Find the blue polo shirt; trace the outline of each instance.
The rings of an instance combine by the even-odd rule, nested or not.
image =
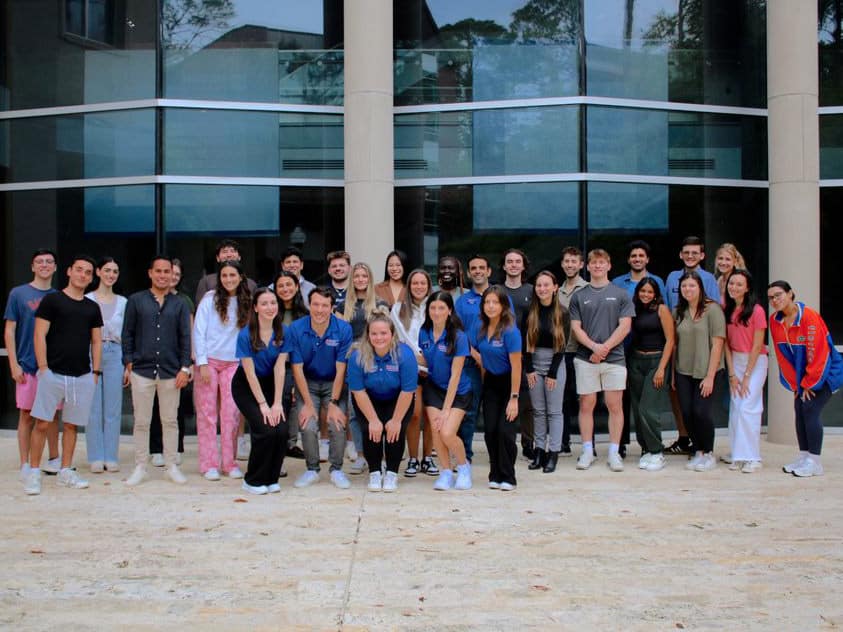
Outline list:
[[[428,368],[428,379],[439,388],[447,390],[451,375],[452,362],[455,357],[465,357],[470,356],[470,348],[466,334],[461,330],[457,330],[453,353],[450,355],[446,354],[447,347],[445,330],[437,340],[433,340],[433,330],[422,328],[419,333],[418,344]],[[457,389],[457,394],[462,395],[471,392],[471,381],[464,371],[461,373]]]
[[[678,306],[679,288],[679,280],[685,272],[684,267],[683,269],[671,272],[668,276],[666,286],[665,302],[672,311]],[[708,298],[720,304],[721,298],[718,284],[714,275],[699,267],[695,270],[699,275],[703,283],[704,290]]]
[[[480,315],[482,299],[482,294],[475,291],[473,287],[463,294],[455,303],[455,310],[462,322],[464,331],[470,332]],[[509,302],[509,308],[515,316],[515,309],[511,297],[507,295]]]
[[[631,277],[631,273],[626,273],[626,274],[619,276],[612,280],[613,284],[626,290],[630,298],[634,300],[634,292],[639,282],[632,279]],[[663,301],[667,302],[666,295],[666,287],[662,279],[658,276],[647,272],[646,277],[651,278],[659,288]]]
[[[258,377],[264,377],[272,374],[278,357],[283,353],[289,353],[291,347],[287,327],[283,327],[283,339],[281,345],[275,345],[275,334],[273,333],[268,346],[264,347],[256,351],[252,348],[248,324],[238,332],[236,343],[236,355],[237,359],[250,358],[254,361],[255,372]]]
[[[305,316],[294,321],[287,330],[291,342],[290,357],[291,364],[302,364],[305,377],[310,380],[321,381],[333,381],[336,376],[336,362],[347,362],[347,357],[352,341],[352,329],[348,323],[339,319],[332,314],[327,328],[323,336],[318,336],[311,326],[311,316]]]
[[[347,377],[349,390],[353,392],[366,391],[370,398],[381,401],[395,400],[403,392],[415,392],[418,382],[418,363],[412,350],[405,343],[398,343],[394,357],[392,353],[384,356],[374,355],[374,364],[371,371],[366,371],[360,362],[360,352],[356,348],[349,357]]]
[[[469,336],[471,344],[480,354],[483,367],[486,371],[494,375],[501,375],[511,372],[511,365],[508,354],[522,351],[522,340],[520,332],[514,325],[502,331],[500,338],[489,339],[486,335],[480,336],[481,321],[478,320]]]

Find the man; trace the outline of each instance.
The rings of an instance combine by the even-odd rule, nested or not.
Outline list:
[[[125,484],[132,486],[140,485],[147,477],[147,462],[149,458],[149,431],[154,399],[157,395],[162,428],[163,452],[167,476],[175,483],[184,484],[187,480],[177,465],[178,429],[177,414],[181,390],[190,382],[191,373],[190,311],[185,301],[171,291],[172,259],[165,255],[156,255],[150,262],[148,274],[151,284],[150,289],[137,292],[130,296],[127,303],[122,334],[122,344],[124,371],[124,386],[131,385],[134,414],[133,436],[136,468]]]
[[[566,379],[563,403],[563,434],[560,455],[564,457],[571,457],[570,436],[574,417],[578,416],[579,406],[576,387],[576,377],[574,369],[574,358],[579,345],[570,330],[565,332],[566,336],[565,360],[566,370]],[[572,296],[578,291],[588,286],[588,282],[583,279],[580,273],[584,265],[582,253],[577,247],[569,246],[562,249],[561,267],[564,275],[564,280],[560,286],[558,293],[559,302],[568,310]]]
[[[222,239],[216,246],[216,253],[215,257],[217,264],[227,261],[241,261],[238,242],[231,239]],[[217,280],[217,274],[215,270],[201,278],[197,286],[195,301],[197,307],[207,292],[216,288]],[[257,287],[256,283],[252,280],[247,278],[247,284],[251,293],[253,293]]]
[[[328,426],[329,444],[330,478],[335,487],[346,489],[351,485],[342,468],[346,440],[347,408],[348,399],[345,382],[347,356],[352,342],[352,326],[333,315],[334,293],[330,288],[318,287],[310,292],[310,314],[293,322],[288,329],[292,348],[290,360],[298,397],[294,414],[300,428],[307,470],[293,483],[296,488],[307,487],[319,480],[319,420],[321,411],[325,409]]]
[[[343,310],[350,282],[349,276],[351,265],[351,258],[349,253],[345,251],[334,251],[329,253],[326,257],[328,268],[328,273],[331,280],[329,288],[333,294],[334,300],[334,310],[340,314]]]
[[[700,275],[706,295],[710,299],[720,303],[721,298],[718,285],[714,275],[703,269],[701,265],[705,257],[705,249],[704,242],[697,236],[688,236],[683,240],[679,256],[685,266],[681,269],[671,272],[668,276],[666,284],[665,302],[671,310],[675,309],[678,303],[679,291],[679,279],[684,273],[694,271]]]
[[[613,472],[623,471],[623,462],[619,453],[619,446],[623,425],[622,394],[626,386],[626,370],[623,343],[630,329],[635,312],[633,304],[626,291],[610,283],[608,273],[611,268],[610,257],[604,249],[593,249],[588,256],[588,270],[592,278],[589,286],[578,291],[571,299],[570,310],[572,332],[579,344],[574,363],[578,393],[580,397],[579,424],[584,447],[577,463],[577,469],[589,469],[595,459],[593,452],[594,409],[597,401],[597,393],[602,391],[609,414],[610,445],[607,464]]]
[[[447,291],[455,301],[465,293],[460,263],[457,258],[449,255],[441,256],[438,262],[437,273],[437,284],[434,286],[433,291]]]
[[[524,319],[531,303],[533,292],[533,285],[526,282],[529,265],[529,259],[523,251],[515,248],[509,248],[504,254],[500,265],[505,276],[504,287],[514,307],[516,318],[516,325],[521,331],[522,339],[526,339],[526,333],[523,329]],[[522,369],[522,377],[520,389],[520,408],[519,412],[521,436],[522,455],[529,460],[533,458],[533,410],[526,378],[526,372]]]
[[[304,264],[302,251],[295,247],[291,246],[284,251],[281,256],[281,269],[296,275],[299,280],[299,285],[300,291],[304,300],[305,307],[309,307],[309,295],[311,290],[315,289],[316,285],[305,279],[302,274]]]
[[[64,399],[61,467],[57,479],[59,485],[75,489],[87,489],[88,483],[71,467],[77,438],[77,427],[87,425],[98,377],[102,375],[101,366],[101,329],[103,324],[99,307],[95,302],[85,297],[85,290],[93,278],[95,261],[86,255],[77,255],[67,270],[68,283],[64,290],[45,295],[36,311],[33,338],[34,350],[38,371],[37,390],[31,413],[35,423],[30,442],[30,471],[25,481],[24,490],[29,495],[40,495],[41,487],[40,463],[48,427],[53,421],[59,404]]]
[[[4,315],[5,321],[4,341],[8,356],[11,377],[15,384],[15,398],[19,414],[17,434],[20,460],[20,480],[24,481],[29,473],[30,463],[29,453],[33,420],[31,414],[37,387],[37,365],[34,352],[33,339],[36,311],[45,295],[55,292],[51,284],[56,268],[56,256],[52,251],[45,249],[35,250],[31,259],[31,269],[34,276],[30,283],[14,287],[9,295]],[[49,459],[42,471],[48,474],[57,474],[61,464],[58,454],[58,423],[49,424],[47,438]]]

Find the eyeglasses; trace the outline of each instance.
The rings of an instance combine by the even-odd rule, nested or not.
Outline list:
[[[780,300],[787,295],[785,292],[779,292],[772,294],[768,295],[768,301],[772,303],[773,302],[779,300]]]

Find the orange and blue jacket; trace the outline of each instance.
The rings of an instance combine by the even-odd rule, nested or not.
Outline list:
[[[786,388],[799,395],[806,389],[816,391],[828,385],[833,393],[843,385],[843,357],[836,351],[826,325],[820,315],[800,302],[796,302],[798,313],[794,322],[788,329],[783,322],[784,315],[779,311],[770,316],[770,334],[778,362],[781,383]]]

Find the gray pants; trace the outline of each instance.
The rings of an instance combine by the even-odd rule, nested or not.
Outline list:
[[[308,390],[315,409],[315,416],[310,418],[301,430],[302,443],[307,469],[315,471],[320,471],[319,456],[319,417],[322,410],[327,411],[330,402],[333,385],[333,381],[308,381]],[[329,455],[330,471],[342,469],[346,440],[346,428],[337,429],[333,423],[328,423],[329,443]],[[348,400],[345,387],[339,399],[339,406],[343,413],[347,413],[347,404]],[[303,398],[299,397],[296,406],[294,418],[297,424],[299,413],[304,404]]]
[[[566,376],[566,369],[564,361],[560,363],[556,376],[549,376],[556,379],[555,387],[551,390],[547,388],[545,381],[550,367],[553,351],[547,348],[537,348],[533,354],[533,367],[538,376],[538,381],[530,391],[530,398],[534,411],[534,439],[536,448],[556,452],[561,451],[563,424],[563,404]]]

